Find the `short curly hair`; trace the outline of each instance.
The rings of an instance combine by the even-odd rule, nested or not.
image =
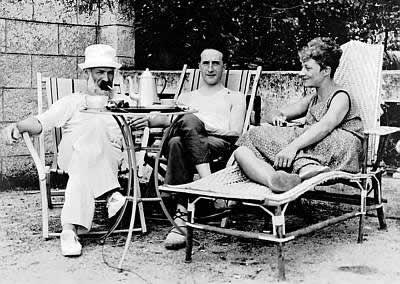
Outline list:
[[[326,37],[317,37],[312,40],[304,47],[299,51],[299,56],[302,63],[310,59],[314,60],[320,65],[321,69],[323,69],[329,66],[331,69],[330,77],[333,78],[336,70],[339,64],[340,58],[342,54],[342,51],[340,47],[332,38]]]

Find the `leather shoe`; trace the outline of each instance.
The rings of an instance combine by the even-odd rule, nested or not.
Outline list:
[[[164,241],[164,245],[166,249],[171,250],[177,250],[185,247],[186,245],[186,236],[184,235],[175,228],[173,228],[167,236],[165,240]],[[186,227],[184,226],[181,228],[185,231],[186,231]]]
[[[186,243],[186,236],[180,232],[177,228],[173,227],[171,231],[169,233],[164,241],[164,245],[166,249],[171,250],[177,250],[185,247]],[[174,217],[174,221],[176,222],[176,225],[186,233],[186,231],[187,213],[179,210],[178,209]]]

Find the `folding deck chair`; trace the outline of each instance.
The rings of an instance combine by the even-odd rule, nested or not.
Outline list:
[[[242,93],[246,96],[246,112],[245,119],[242,130],[242,134],[248,130],[251,125],[260,125],[261,103],[261,97],[256,95],[257,93],[258,85],[262,70],[262,66],[258,66],[256,70],[225,70],[222,75],[221,82],[228,89]],[[201,74],[199,69],[188,69],[189,77],[188,75],[189,80],[188,89],[192,91],[199,89],[204,82],[201,78]],[[175,99],[177,99],[176,95]]]
[[[263,68],[259,67],[255,70],[225,70],[221,78],[223,85],[231,90],[240,92],[246,95],[246,102],[247,106],[246,111],[245,122],[243,128],[242,133],[248,129],[250,124],[259,125],[260,121],[261,105],[261,98],[256,96],[259,79]],[[187,92],[197,90],[202,84],[200,69],[187,69],[187,65],[184,65],[181,75],[178,81],[177,87],[174,96],[175,101],[183,91]],[[167,132],[161,128],[150,128],[150,135],[152,135],[163,141],[163,135],[164,139],[168,136]],[[156,152],[152,151],[148,151],[144,158],[144,162],[154,168]],[[156,185],[161,181],[162,182],[165,175],[165,165],[158,168],[158,173],[154,176],[154,171],[152,177],[158,176],[158,179]],[[218,157],[212,164],[212,168],[221,169],[221,163],[226,164],[226,160],[225,157]],[[165,158],[159,157],[157,164],[166,164]],[[162,144],[164,142],[159,142],[158,144]]]
[[[366,211],[377,210],[380,228],[387,228],[384,215],[381,182],[382,169],[379,168],[380,159],[384,143],[383,138],[399,129],[391,127],[379,127],[381,74],[382,67],[383,45],[371,45],[355,41],[350,41],[342,46],[343,54],[338,68],[335,75],[335,80],[353,94],[362,113],[366,139],[364,144],[365,158],[359,173],[355,174],[338,171],[333,171],[320,174],[303,182],[289,191],[278,194],[274,193],[267,187],[251,181],[243,174],[237,165],[230,166],[207,177],[188,184],[173,186],[166,185],[160,186],[160,191],[164,192],[185,194],[189,197],[187,231],[186,262],[192,262],[193,229],[196,229],[247,238],[257,239],[276,243],[278,250],[278,271],[280,279],[285,279],[285,272],[283,252],[283,244],[297,237],[347,219],[359,216],[358,242],[362,242],[364,221]],[[270,231],[256,232],[250,232],[207,225],[197,222],[196,215],[196,203],[202,199],[217,199],[217,198],[241,202],[245,206],[255,207],[272,219],[272,227]],[[357,207],[354,211],[289,232],[285,225],[285,212],[289,203],[303,197],[352,204]],[[319,190],[315,190],[315,186],[335,184],[342,183],[353,187],[359,190],[359,194],[332,193]]]
[[[59,217],[59,213],[49,209],[61,208],[64,202],[65,186],[69,174],[59,169],[58,164],[57,165],[58,147],[62,137],[62,128],[55,128],[51,130],[51,137],[47,137],[47,133],[43,133],[33,138],[34,144],[28,133],[23,133],[23,137],[26,145],[34,161],[38,173],[42,207],[42,235],[45,240],[51,237],[58,237],[61,233],[48,225],[53,224],[52,220]],[[85,80],[48,77],[43,77],[41,73],[37,73],[38,114],[40,114],[58,100],[65,96],[81,91],[86,91],[86,84]],[[91,235],[104,235],[109,233],[111,229],[106,230],[94,230],[88,233]],[[141,232],[146,232],[146,226],[144,218],[140,218]],[[140,216],[144,216],[143,211],[143,204],[138,204]],[[96,200],[96,205],[104,204],[106,200]],[[46,155],[49,156],[48,154],[52,155],[52,159],[50,163],[46,159]],[[125,232],[128,230],[115,230],[112,228],[113,233],[121,232]],[[42,99],[45,95],[45,100]]]
[[[261,77],[262,67],[258,66],[256,70],[225,70],[222,75],[221,81],[224,86],[229,89],[235,91],[243,93],[246,97],[246,112],[245,121],[243,126],[242,133],[248,130],[250,124],[256,125],[260,125],[261,101],[261,96],[256,96],[260,75]],[[201,79],[201,74],[199,69],[188,69],[189,75],[189,90],[192,91],[200,88],[204,83]]]

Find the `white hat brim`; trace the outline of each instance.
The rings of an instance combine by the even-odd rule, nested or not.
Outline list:
[[[86,62],[78,64],[78,65],[82,70],[90,68],[106,67],[111,68],[119,69],[122,65],[122,64],[116,62],[110,61],[95,61],[89,62],[91,61],[87,62]]]

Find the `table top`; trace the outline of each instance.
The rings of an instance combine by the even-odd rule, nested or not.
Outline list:
[[[80,111],[84,113],[96,114],[105,115],[115,115],[127,117],[139,116],[152,115],[177,115],[181,114],[194,113],[198,111],[185,106],[156,105],[148,107],[133,107],[121,108],[113,107],[95,108],[91,108],[83,107]]]

